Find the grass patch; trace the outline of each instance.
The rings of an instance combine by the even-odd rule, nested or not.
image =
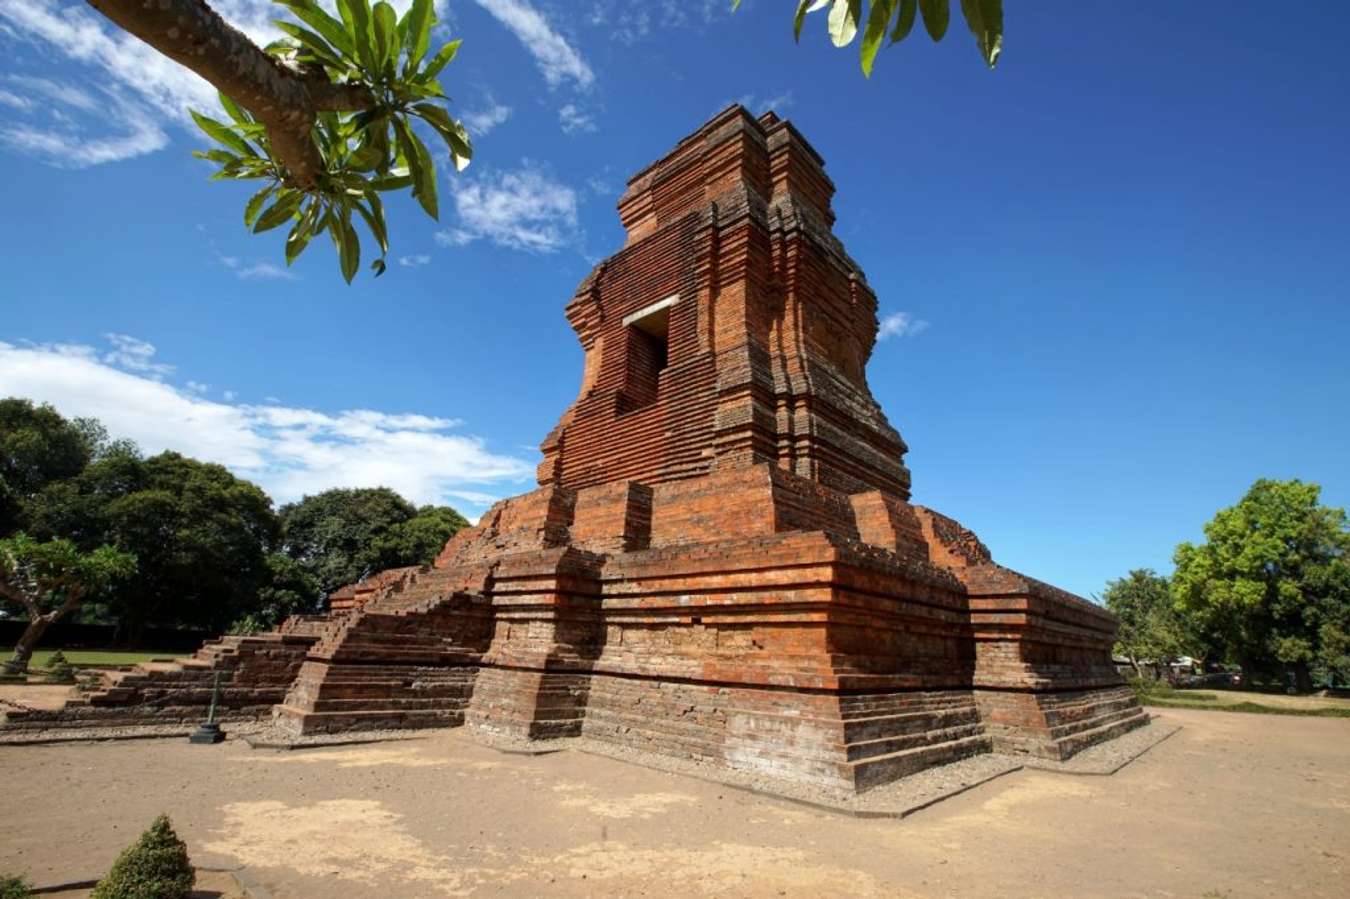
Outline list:
[[[1202,692],[1190,690],[1180,690],[1165,681],[1156,681],[1135,679],[1130,681],[1130,685],[1141,702],[1146,703],[1150,700],[1177,701],[1201,703],[1206,702],[1216,702],[1218,698],[1217,694],[1210,692]]]
[[[75,667],[95,665],[102,666],[115,666],[132,665],[161,658],[176,658],[190,653],[166,651],[118,650],[95,650],[61,649],[70,664]],[[30,663],[30,668],[46,668],[50,657],[58,650],[54,649],[35,650]],[[5,651],[3,658],[7,658],[13,653],[11,649]]]
[[[1188,702],[1154,696],[1144,696],[1140,698],[1142,705],[1167,708],[1198,709],[1202,710],[1275,715],[1317,717],[1350,718],[1350,708],[1324,707],[1299,708],[1270,706],[1248,701],[1230,704],[1206,704],[1202,702]]]

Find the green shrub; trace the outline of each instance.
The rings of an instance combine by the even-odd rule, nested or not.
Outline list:
[[[45,682],[53,684],[67,684],[76,682],[75,671],[62,652],[58,650],[49,657],[46,668]]]
[[[161,814],[135,843],[122,852],[109,872],[92,891],[91,899],[185,899],[191,891],[195,882],[195,872],[189,860],[186,845],[175,833],[167,816]]]
[[[31,886],[25,878],[16,875],[0,874],[0,899],[28,899],[32,895]]]
[[[228,634],[239,636],[251,636],[269,630],[269,625],[261,616],[251,613],[233,621],[228,630]]]

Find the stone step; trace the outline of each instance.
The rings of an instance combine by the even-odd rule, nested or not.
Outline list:
[[[451,697],[439,696],[422,697],[406,696],[375,698],[324,698],[313,701],[311,712],[398,712],[412,710],[433,710],[437,709],[462,710],[468,703],[468,697],[464,696]]]
[[[1105,725],[1137,715],[1143,709],[1136,704],[1125,708],[1109,709],[1098,714],[1073,720],[1069,722],[1055,726],[1050,729],[1051,738],[1056,740],[1080,732],[1092,730]]]
[[[930,696],[899,694],[884,694],[873,697],[842,697],[840,701],[841,714],[845,717],[867,717],[895,712],[918,711],[953,708],[974,707],[974,700],[970,693],[960,693],[950,695]]]
[[[843,736],[846,742],[858,742],[870,739],[975,723],[979,721],[978,709],[972,706],[926,711],[917,711],[861,718],[844,718]]]
[[[886,755],[875,756],[850,763],[852,780],[855,789],[860,792],[937,765],[946,764],[975,755],[992,751],[992,739],[986,735],[980,734],[940,743],[908,749]]]
[[[1092,717],[1106,712],[1133,707],[1139,704],[1131,691],[1123,695],[1099,698],[1094,701],[1087,701],[1067,706],[1045,708],[1044,714],[1047,724],[1052,727]]]
[[[1066,759],[1089,747],[1114,738],[1137,728],[1147,725],[1151,719],[1147,712],[1141,706],[1135,713],[1092,729],[1080,731],[1054,741],[1062,759]]]
[[[920,747],[956,742],[968,738],[986,736],[983,726],[977,722],[960,726],[909,733],[848,744],[845,748],[845,757],[850,761],[860,761],[870,758],[890,755]]]
[[[442,709],[398,711],[314,712],[283,705],[273,708],[275,723],[296,734],[356,732],[374,730],[432,728],[457,726],[463,723],[464,715],[463,711]]]

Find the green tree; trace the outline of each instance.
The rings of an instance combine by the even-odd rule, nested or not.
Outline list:
[[[468,524],[459,513],[448,507],[425,506],[418,509],[390,488],[332,489],[281,507],[281,550],[298,564],[324,595],[380,569],[429,563],[452,534]]]
[[[1172,591],[1178,606],[1221,642],[1231,660],[1240,662],[1247,671],[1268,672],[1281,667],[1293,673],[1299,690],[1310,690],[1314,668],[1346,675],[1346,634],[1350,632],[1350,533],[1344,510],[1320,504],[1320,486],[1295,480],[1283,481],[1259,479],[1236,505],[1219,511],[1204,528],[1206,543],[1181,543],[1176,550]]]
[[[290,615],[316,612],[322,595],[317,579],[298,561],[281,552],[272,552],[267,555],[268,582],[260,591],[257,611],[253,616],[255,621],[264,628],[275,627]]]
[[[863,73],[869,78],[877,55],[883,44],[889,46],[904,40],[911,32],[916,21],[921,18],[926,31],[934,42],[940,41],[947,32],[951,17],[949,0],[870,0],[865,13],[863,0],[798,0],[793,21],[794,38],[799,41],[807,14],[827,9],[826,24],[833,45],[841,48],[850,45],[861,30],[860,62]],[[995,66],[1002,49],[1003,19],[1002,0],[961,0],[960,9],[983,59],[991,69]],[[732,10],[738,9],[742,0],[732,0]]]
[[[28,623],[5,667],[6,673],[21,673],[27,670],[33,650],[49,626],[79,607],[84,600],[116,581],[127,579],[136,569],[136,557],[105,545],[84,553],[68,540],[37,541],[21,533],[0,540],[0,597],[21,606],[28,616]]]
[[[29,400],[11,397],[0,400],[0,533],[7,533],[19,526],[24,503],[50,483],[77,475],[93,458],[96,423],[86,420],[67,420],[48,404],[36,405]]]
[[[266,556],[277,535],[277,520],[268,497],[259,487],[230,473],[227,469],[167,452],[146,459],[127,453],[115,453],[90,465],[77,477],[53,484],[32,502],[32,524],[40,534],[67,537],[83,549],[105,542],[137,556],[137,573],[109,597],[105,611],[122,625],[122,637],[135,645],[150,622],[222,629],[233,620],[258,608],[260,590],[271,582]]]
[[[380,251],[371,267],[380,275],[389,244],[381,194],[408,189],[430,217],[438,218],[436,166],[414,123],[443,139],[457,170],[468,164],[472,151],[466,129],[448,113],[448,98],[437,76],[454,59],[461,41],[453,40],[431,54],[431,32],[437,21],[432,0],[415,0],[401,19],[387,2],[336,0],[337,18],[313,0],[278,0],[295,18],[276,21],[287,36],[261,49],[201,0],[89,0],[89,4],[123,29],[215,86],[231,122],[223,123],[193,112],[194,120],[219,147],[196,154],[222,166],[213,178],[258,180],[261,188],[245,205],[244,224],[258,234],[288,224],[284,255],[289,265],[314,237],[326,232],[335,244],[342,275],[349,283],[359,268],[361,249],[353,218],[362,219]]]
[[[1174,606],[1168,579],[1149,569],[1137,569],[1129,572],[1125,577],[1108,582],[1103,597],[1106,607],[1120,620],[1115,652],[1128,658],[1137,676],[1142,676],[1139,660],[1149,660],[1157,664],[1165,664],[1182,655],[1195,653],[1195,643],[1183,618]]]
[[[380,569],[430,564],[444,547],[449,538],[461,529],[469,526],[468,521],[452,507],[427,505],[420,508],[414,517],[393,526],[376,544]]]

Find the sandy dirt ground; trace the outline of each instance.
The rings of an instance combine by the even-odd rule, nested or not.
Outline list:
[[[33,684],[24,685],[9,684],[0,686],[0,713],[3,713],[3,702],[7,701],[17,703],[22,706],[44,709],[56,709],[61,707],[69,697],[75,695],[75,687],[63,685]]]
[[[21,871],[40,884],[96,877],[160,810],[168,812],[200,865],[243,865],[273,896],[402,899],[455,896],[980,897],[1345,897],[1350,865],[1350,720],[1166,710],[1161,717],[1185,728],[1112,777],[1094,777],[1028,770],[1008,775],[901,820],[861,820],[803,808],[708,783],[571,751],[536,757],[503,754],[471,742],[461,731],[420,741],[285,752],[251,750],[238,741],[203,748],[178,740],[0,748],[10,814],[0,817],[0,871]]]

